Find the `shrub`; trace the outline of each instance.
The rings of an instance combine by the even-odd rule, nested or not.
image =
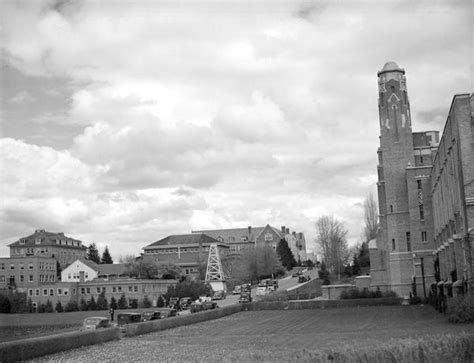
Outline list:
[[[57,301],[56,307],[55,308],[56,312],[63,312],[64,310],[62,305],[60,301]]]
[[[391,297],[395,297],[397,296],[395,292],[391,291],[386,292],[382,293],[379,289],[372,291],[367,289],[361,290],[355,289],[357,288],[353,288],[348,290],[342,291],[340,295],[340,299],[355,299],[372,298]]]
[[[11,307],[10,301],[6,295],[0,294],[0,313],[10,313]]]
[[[145,295],[142,301],[143,307],[146,308],[150,308],[152,304],[147,295]]]
[[[138,306],[138,300],[136,299],[129,299],[129,307],[133,309],[136,309]]]
[[[10,292],[7,296],[10,302],[10,312],[13,313],[23,313],[28,312],[27,296],[26,293],[14,292]]]
[[[260,301],[264,302],[279,301],[285,301],[289,299],[288,297],[288,293],[285,291],[278,291],[268,295],[262,296],[260,300]]]
[[[454,298],[448,309],[448,321],[455,323],[463,323],[474,322],[474,296],[469,295],[465,296]]]

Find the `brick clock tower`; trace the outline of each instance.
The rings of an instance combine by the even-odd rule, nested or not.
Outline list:
[[[379,228],[376,239],[369,243],[371,266],[372,287],[395,291],[401,296],[407,296],[412,290],[413,281],[423,289],[423,283],[427,284],[428,270],[432,270],[432,249],[422,243],[428,240],[426,223],[431,216],[430,209],[431,201],[427,201],[425,195],[429,195],[429,185],[431,157],[433,150],[432,143],[426,141],[430,133],[412,133],[411,116],[406,84],[405,71],[394,62],[387,62],[378,74],[380,135],[380,146],[378,150],[378,176]],[[420,163],[421,153],[426,157]]]

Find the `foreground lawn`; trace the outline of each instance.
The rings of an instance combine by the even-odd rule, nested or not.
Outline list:
[[[378,307],[344,308],[311,310],[275,311],[259,311],[243,312],[216,320],[125,339],[100,345],[82,348],[42,358],[47,360],[88,361],[94,360],[107,361],[251,361],[259,360],[270,361],[316,360],[322,356],[328,357],[328,352],[360,350],[372,350],[379,347],[389,347],[417,345],[420,340],[439,341],[439,349],[443,351],[442,341],[448,336],[452,341],[458,337],[474,339],[474,324],[462,325],[447,324],[445,317],[430,307],[410,306],[382,306]]]

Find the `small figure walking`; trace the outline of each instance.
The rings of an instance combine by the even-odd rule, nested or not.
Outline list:
[[[110,317],[111,317],[111,321],[114,321],[114,309],[112,306],[109,311]]]

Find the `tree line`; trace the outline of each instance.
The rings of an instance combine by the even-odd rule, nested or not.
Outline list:
[[[378,226],[378,209],[377,204],[372,194],[369,194],[364,201],[364,230],[360,241],[354,248],[350,249],[348,245],[347,238],[348,231],[344,223],[333,216],[326,215],[319,217],[315,223],[316,235],[316,241],[322,260],[319,276],[325,284],[329,284],[329,274],[332,273],[340,280],[342,276],[347,276],[358,275],[363,271],[367,271],[370,266],[370,259],[368,245],[369,241],[376,237]]]

